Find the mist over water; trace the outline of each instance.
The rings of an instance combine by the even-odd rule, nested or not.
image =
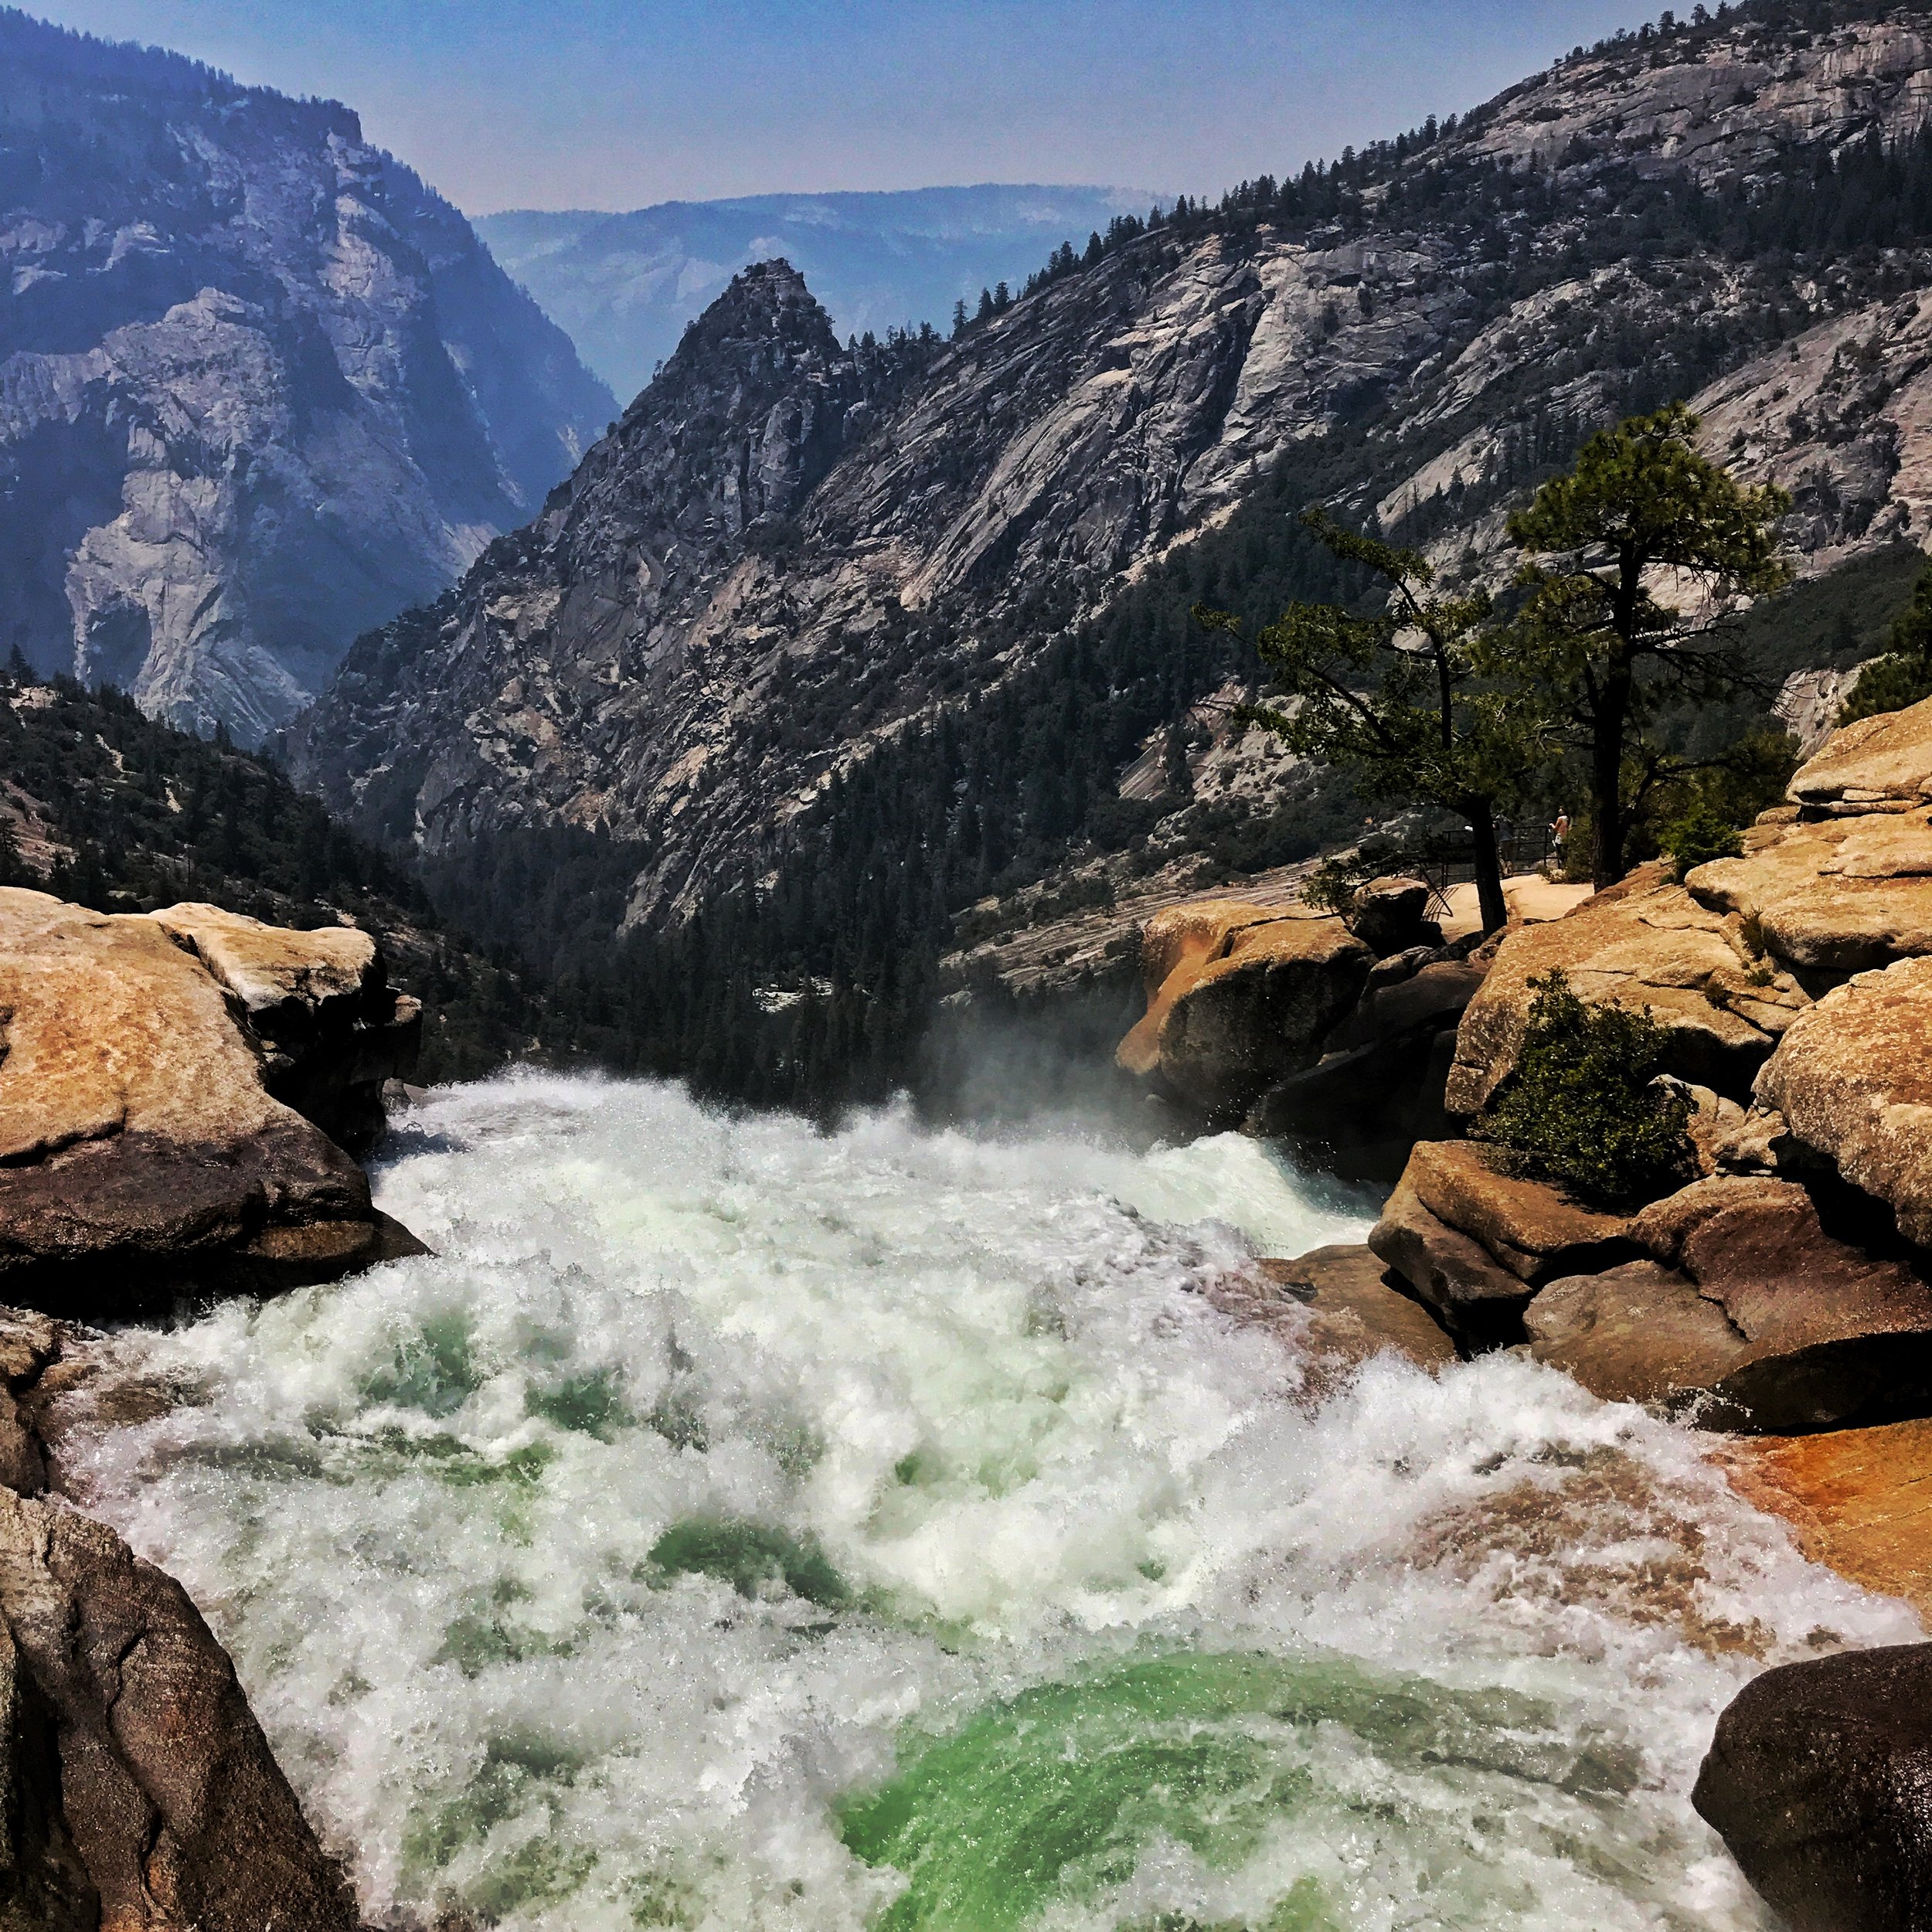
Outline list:
[[[1495,1357],[1431,1378],[1386,1357],[1336,1389],[1273,1338],[1235,1328],[1191,1290],[1247,1257],[1361,1237],[1362,1210],[1236,1136],[1144,1153],[1052,1134],[979,1140],[886,1112],[825,1135],[787,1118],[724,1119],[660,1086],[524,1077],[436,1094],[391,1145],[377,1193],[437,1254],[116,1345],[192,1398],[156,1420],[87,1439],[77,1460],[88,1502],[184,1582],[225,1641],[284,1764],[379,1923],[462,1906],[482,1923],[534,1929],[1218,1928],[1274,1932],[1760,1927],[1769,1923],[1685,1801],[1716,1710],[1766,1662],[1917,1634],[1911,1615],[1801,1562],[1779,1528],[1733,1501],[1685,1431],[1597,1401],[1526,1361]]]

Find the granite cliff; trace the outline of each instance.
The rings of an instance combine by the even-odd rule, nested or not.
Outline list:
[[[1597,423],[1671,396],[1691,397],[1728,462],[1795,488],[1791,543],[1814,571],[1922,539],[1920,296],[1932,287],[1932,213],[1919,120],[1932,73],[1932,15],[1919,8],[1760,2],[1719,20],[1621,39],[1563,62],[1447,128],[1430,127],[1294,182],[1249,183],[1215,210],[1185,206],[1145,233],[1126,230],[954,342],[896,338],[869,353],[842,351],[796,273],[774,261],[741,274],[541,519],[488,550],[454,593],[363,639],[291,743],[297,771],[368,835],[409,842],[460,869],[536,831],[597,838],[631,929],[666,930],[740,882],[818,879],[859,797],[895,811],[943,767],[907,866],[940,886],[955,915],[996,880],[1151,838],[1210,774],[1161,777],[1162,733],[1192,742],[1192,709],[1247,672],[1189,636],[1188,599],[1210,593],[1260,617],[1318,584],[1282,515],[1318,495],[1481,568],[1507,505]],[[951,753],[1002,708],[1066,721],[1047,760]],[[1273,812],[1306,777],[1267,760],[1246,815]]]
[[[0,18],[0,574],[10,588],[0,639],[36,666],[130,689],[149,712],[205,733],[219,723],[250,740],[281,724],[319,689],[354,636],[454,579],[495,532],[525,522],[613,413],[608,392],[580,365],[568,340],[498,269],[461,214],[392,158],[368,145],[349,108],[245,87],[177,56],[74,36],[9,9]]]

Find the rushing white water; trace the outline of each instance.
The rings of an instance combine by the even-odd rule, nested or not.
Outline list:
[[[1709,1473],[1688,1433],[1597,1402],[1526,1361],[1495,1358],[1430,1378],[1387,1356],[1318,1402],[1292,1352],[1185,1291],[1245,1257],[1359,1236],[1362,1223],[1249,1142],[1228,1137],[1140,1157],[1062,1138],[988,1144],[884,1114],[828,1137],[787,1119],[722,1120],[668,1088],[525,1077],[439,1094],[414,1116],[379,1178],[379,1196],[438,1253],[117,1345],[195,1398],[155,1420],[89,1438],[79,1465],[92,1503],[188,1586],[222,1637],[310,1813],[352,1860],[370,1915],[406,1924],[447,1906],[522,1928],[1107,1927],[1726,1930],[1767,1923],[1685,1798],[1716,1710],[1765,1662],[1917,1634],[1910,1615],[1808,1566]]]

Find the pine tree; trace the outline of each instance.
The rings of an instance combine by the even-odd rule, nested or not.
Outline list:
[[[1666,756],[1645,740],[1644,727],[1667,702],[1714,702],[1750,686],[1750,675],[1736,648],[1734,620],[1748,601],[1788,582],[1791,569],[1778,554],[1774,525],[1790,508],[1791,497],[1773,485],[1745,488],[1696,450],[1697,418],[1675,403],[1592,437],[1570,473],[1546,483],[1529,508],[1509,516],[1509,534],[1529,559],[1518,576],[1527,597],[1520,621],[1493,640],[1485,666],[1553,696],[1588,765],[1593,876],[1600,889],[1622,876],[1627,838],[1643,792],[1668,768]],[[1668,600],[1680,586],[1694,593],[1683,606]]]
[[[1893,623],[1886,652],[1865,666],[1840,711],[1836,722],[1842,726],[1867,716],[1905,708],[1932,696],[1932,564],[1920,572],[1909,607]]]
[[[1318,509],[1304,513],[1303,522],[1337,558],[1362,566],[1387,587],[1386,607],[1366,617],[1337,605],[1297,603],[1257,636],[1257,649],[1288,705],[1247,706],[1237,715],[1274,731],[1294,753],[1348,770],[1365,797],[1421,800],[1461,814],[1471,828],[1480,912],[1485,933],[1498,929],[1507,918],[1495,827],[1497,811],[1514,804],[1556,750],[1550,723],[1531,687],[1518,678],[1481,679],[1478,661],[1492,617],[1491,598],[1479,590],[1458,597],[1434,594],[1434,569],[1421,555],[1344,529]],[[1237,619],[1196,606],[1195,617],[1206,628],[1240,634]]]

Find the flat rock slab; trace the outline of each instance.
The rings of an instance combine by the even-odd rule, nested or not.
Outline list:
[[[1927,1932],[1932,1926],[1932,1644],[1855,1651],[1774,1668],[1753,1680],[1723,1713],[1692,1794],[1693,1806],[1724,1839],[1746,1876],[1794,1932]]]
[[[1923,1247],[1932,1247],[1932,960],[1921,958],[1859,976],[1833,991],[1794,1022],[1757,1079],[1757,1097],[1761,1105],[1777,1111],[1797,1140],[1829,1159],[1845,1179],[1892,1209],[1902,1236]]]
[[[1741,1437],[1718,1443],[1712,1452],[1736,1490],[1752,1505],[1790,1522],[1803,1554],[1871,1590],[1903,1599],[1932,1621],[1932,1420],[1913,1420],[1890,1424],[1786,1437]]]
[[[1563,917],[1594,894],[1590,884],[1551,880],[1539,874],[1522,874],[1505,879],[1504,893],[1511,926],[1539,923]],[[1451,886],[1445,895],[1449,912],[1440,922],[1445,942],[1465,938],[1480,932],[1481,925],[1478,893],[1472,882]]]
[[[1604,1266],[1634,1256],[1627,1217],[1586,1207],[1548,1182],[1507,1173],[1499,1165],[1497,1155],[1481,1144],[1465,1141],[1420,1142],[1412,1151],[1405,1179],[1421,1203],[1442,1223],[1479,1242],[1496,1262],[1524,1282],[1541,1284],[1561,1274]]]
[[[1814,757],[1800,768],[1787,786],[1787,797],[1809,815],[1862,815],[1879,811],[1905,811],[1932,801],[1932,699],[1900,711],[1881,714],[1855,722],[1835,731]]]
[[[196,957],[243,1012],[249,1031],[263,1049],[267,1089],[352,1152],[362,1152],[379,1141],[384,1127],[381,1090],[386,1080],[413,1070],[420,1049],[420,1002],[389,988],[384,962],[371,935],[341,925],[302,931],[275,927],[211,905],[184,903],[148,915],[181,947]]]
[[[1767,952],[1779,961],[1812,974],[1842,974],[1882,968],[1901,958],[1932,954],[1932,827],[1923,811],[1753,827],[1742,857],[1713,861],[1689,872],[1685,886],[1700,905],[1751,923]]]
[[[273,1024],[280,1015],[318,1016],[332,1005],[358,1004],[378,966],[378,951],[372,936],[356,928],[340,927],[301,932],[279,927],[206,903],[185,902],[148,915],[179,944],[195,954],[221,985],[243,1002],[251,1019]]]

